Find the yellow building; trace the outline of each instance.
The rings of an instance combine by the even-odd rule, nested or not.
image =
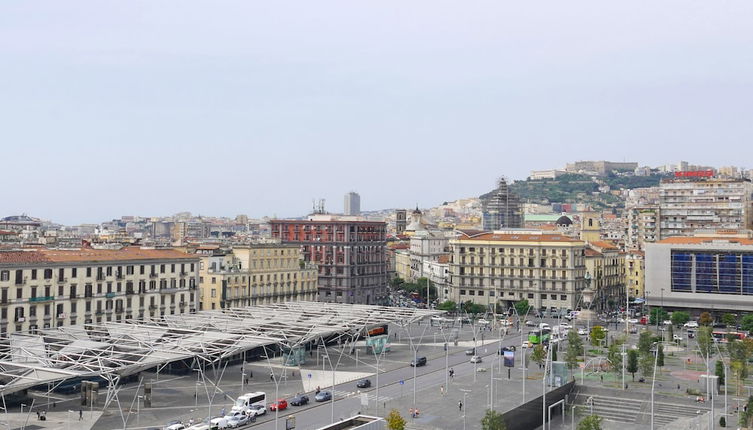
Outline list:
[[[395,272],[397,277],[406,280],[411,280],[411,263],[410,252],[407,250],[396,250],[395,253]]]
[[[318,291],[318,270],[317,265],[305,262],[299,246],[292,244],[282,244],[276,241],[263,242],[246,246],[234,247],[233,252],[241,263],[241,267],[247,268],[250,276],[249,283],[249,304],[252,305],[291,301],[313,301],[317,299]]]
[[[626,283],[629,296],[633,298],[645,298],[645,255],[643,251],[630,251],[625,256],[625,269]]]
[[[461,232],[460,236],[450,242],[451,248],[449,295],[456,302],[471,301],[478,304],[488,305],[499,304],[506,308],[515,302],[524,299],[537,308],[574,309],[581,305],[580,294],[584,287],[585,265],[585,242],[559,234],[537,230],[526,231],[510,230],[490,232]]]
[[[294,245],[285,245],[278,242],[271,241],[244,246],[239,246],[227,251],[217,249],[202,257],[200,273],[200,303],[203,309],[213,309],[250,306],[281,302],[293,301],[316,300],[318,271],[315,265],[304,262],[299,247]]]

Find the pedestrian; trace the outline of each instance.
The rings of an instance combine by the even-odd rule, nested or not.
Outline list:
[[[40,413],[41,412],[37,411],[36,410],[37,420],[40,420]]]
[[[462,411],[463,404],[461,399],[458,403],[459,411]]]
[[[444,394],[444,386],[442,385],[440,385],[440,392],[443,397]]]
[[[245,378],[245,384],[248,385],[249,381],[249,379],[247,375]]]
[[[272,372],[270,372],[270,380],[273,381],[274,381],[274,373]]]
[[[83,413],[81,409],[79,411],[79,420],[83,420]]]
[[[600,380],[602,384],[603,382],[603,375],[600,375]]]
[[[681,388],[680,384],[677,385],[677,390],[679,391]]]
[[[224,417],[226,413],[226,409],[223,407],[220,412],[220,416]]]
[[[253,374],[251,370],[249,370],[248,375],[249,378],[252,378],[253,376]]]

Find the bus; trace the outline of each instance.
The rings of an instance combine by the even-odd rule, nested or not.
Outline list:
[[[384,335],[388,335],[388,325],[384,324],[385,325],[380,325],[370,326],[363,329],[359,337],[361,339],[365,339],[371,337],[379,336]]]
[[[746,338],[746,334],[742,332],[738,332],[730,331],[731,332],[723,331],[712,331],[712,335],[715,340],[721,342],[728,342],[730,339],[735,340],[742,340]]]
[[[251,393],[247,393],[238,397],[236,401],[231,410],[232,412],[243,411],[247,409],[252,406],[259,405],[266,408],[266,392],[253,392]]]
[[[536,344],[543,343],[545,344],[549,342],[550,338],[551,330],[549,329],[534,329],[529,334],[528,339],[532,344]]]

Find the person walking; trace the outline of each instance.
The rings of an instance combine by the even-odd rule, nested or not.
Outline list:
[[[83,413],[81,409],[79,411],[79,419],[80,421],[83,420]]]
[[[440,392],[443,397],[444,395],[444,386],[442,385],[440,385]]]
[[[463,404],[462,400],[459,400],[458,405],[460,413],[461,411],[462,413]]]

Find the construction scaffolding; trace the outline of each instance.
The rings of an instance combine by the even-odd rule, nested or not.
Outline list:
[[[482,200],[482,228],[486,231],[490,231],[499,230],[505,228],[520,228],[523,226],[521,204],[518,196],[510,191],[507,182],[503,176],[498,182],[498,187],[494,190]]]

